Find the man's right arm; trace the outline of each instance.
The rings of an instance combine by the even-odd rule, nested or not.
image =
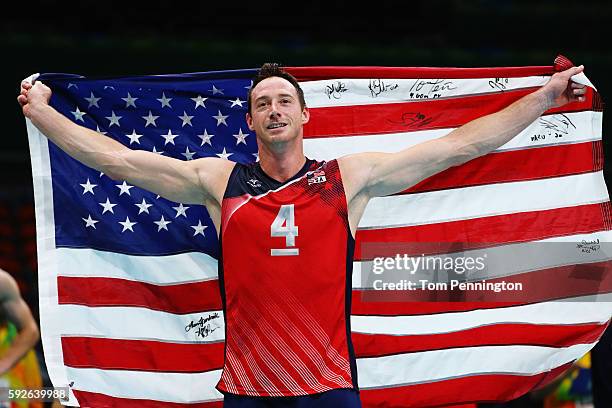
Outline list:
[[[13,324],[17,329],[18,334],[13,340],[10,347],[0,357],[0,376],[9,371],[29,350],[33,348],[38,341],[40,336],[38,326],[28,306],[20,295],[18,286],[14,279],[5,271],[0,270],[0,312],[6,316],[7,320]]]
[[[23,82],[21,94],[18,98],[24,113],[41,132],[66,153],[86,165],[103,172],[112,179],[123,180],[173,201],[188,204],[204,204],[212,200],[219,201],[227,177],[233,166],[232,162],[218,158],[203,158],[191,161],[183,161],[150,152],[130,149],[118,142],[97,132],[78,125],[62,115],[48,104],[52,91],[39,81],[33,85]]]

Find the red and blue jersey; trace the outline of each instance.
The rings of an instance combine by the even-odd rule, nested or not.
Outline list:
[[[226,327],[225,362],[221,379],[217,387],[221,392],[255,396],[292,396],[313,394],[341,388],[357,388],[356,366],[350,334],[351,277],[354,242],[349,228],[346,198],[337,161],[323,162],[307,160],[302,169],[292,178],[282,183],[265,174],[258,163],[247,165],[237,164],[230,175],[223,201],[220,238],[221,252],[219,275]]]

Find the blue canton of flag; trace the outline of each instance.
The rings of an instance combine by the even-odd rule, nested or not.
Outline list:
[[[245,120],[247,93],[256,70],[240,70],[187,75],[173,75],[123,78],[108,80],[46,73],[39,78],[54,90],[50,105],[76,123],[104,134],[132,149],[146,150],[181,160],[194,160],[204,157],[219,157],[243,163],[258,160],[255,136],[247,127]],[[160,255],[200,250],[218,259],[218,241],[213,223],[203,205],[186,205],[170,201],[120,180],[115,180],[74,160],[50,142],[49,146],[52,176],[56,240],[57,247],[89,248],[135,255]]]

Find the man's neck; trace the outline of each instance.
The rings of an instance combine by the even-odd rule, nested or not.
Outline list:
[[[302,149],[297,149],[290,151],[286,151],[281,154],[261,149],[259,153],[260,165],[263,171],[272,178],[280,182],[285,182],[296,174],[304,166],[306,159]]]

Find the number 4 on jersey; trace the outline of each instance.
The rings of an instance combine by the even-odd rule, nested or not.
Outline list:
[[[295,219],[294,204],[289,204],[285,205],[282,205],[275,219],[271,225],[271,237],[285,237],[286,248],[275,248],[271,249],[271,256],[286,256],[299,255],[299,248],[295,248],[295,237],[298,236],[298,228],[295,224]]]

